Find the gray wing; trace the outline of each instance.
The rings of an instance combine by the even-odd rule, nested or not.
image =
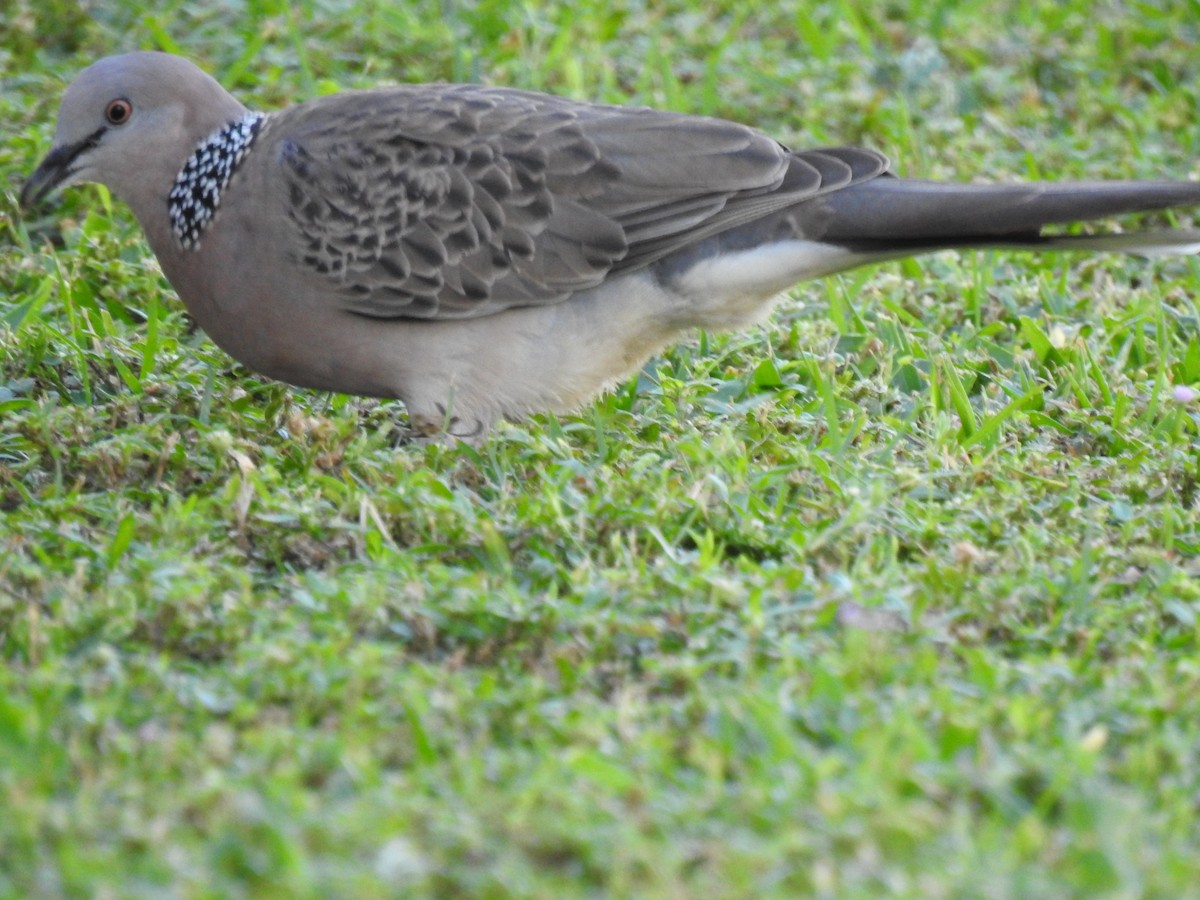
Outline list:
[[[870,151],[847,149],[793,153],[760,132],[731,122],[645,109],[582,104],[547,95],[465,85],[425,85],[334,95],[274,115],[268,132],[286,189],[286,213],[293,226],[293,254],[298,263],[326,276],[346,309],[370,317],[439,319],[483,315],[516,306],[553,303],[599,283],[611,273],[643,267],[697,240],[886,170],[886,159]]]

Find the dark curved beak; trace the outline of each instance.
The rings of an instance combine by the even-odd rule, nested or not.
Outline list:
[[[96,146],[104,129],[102,128],[77,143],[56,147],[47,155],[22,188],[19,200],[22,209],[28,210],[38,204],[76,171],[75,162],[82,154]]]

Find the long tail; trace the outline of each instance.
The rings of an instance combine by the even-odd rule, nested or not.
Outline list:
[[[819,239],[860,253],[896,256],[942,248],[989,247],[1117,252],[1148,256],[1200,253],[1200,230],[1181,229],[1094,235],[1044,235],[1041,228],[1048,225],[1081,222],[1126,214],[1200,205],[1200,183],[1159,181],[1133,182],[1078,182],[1018,184],[963,184],[925,181],[882,176],[824,196],[826,227]]]

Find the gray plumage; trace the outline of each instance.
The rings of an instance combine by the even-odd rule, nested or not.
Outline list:
[[[1200,203],[1200,183],[1164,181],[1005,185],[946,184],[896,178],[881,154],[853,147],[792,152],[759,131],[733,122],[647,109],[586,104],[536,93],[468,85],[416,85],[333,95],[266,115],[250,112],[193,64],[165,53],[137,53],[103,59],[81,73],[63,98],[53,149],[22,191],[22,205],[32,205],[57,186],[99,180],[131,206],[173,286],[198,322],[221,346],[248,366],[296,385],[403,399],[419,432],[480,439],[498,417],[574,408],[689,328],[736,328],[765,314],[773,297],[798,281],[885,259],[950,247],[999,246],[1159,253],[1200,251],[1200,232],[1175,231],[1080,237],[1043,237],[1042,226]]]

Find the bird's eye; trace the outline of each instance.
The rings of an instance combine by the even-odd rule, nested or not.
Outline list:
[[[110,124],[117,125],[121,125],[128,121],[131,116],[133,111],[131,103],[128,100],[121,98],[110,101],[105,110],[105,117]]]

